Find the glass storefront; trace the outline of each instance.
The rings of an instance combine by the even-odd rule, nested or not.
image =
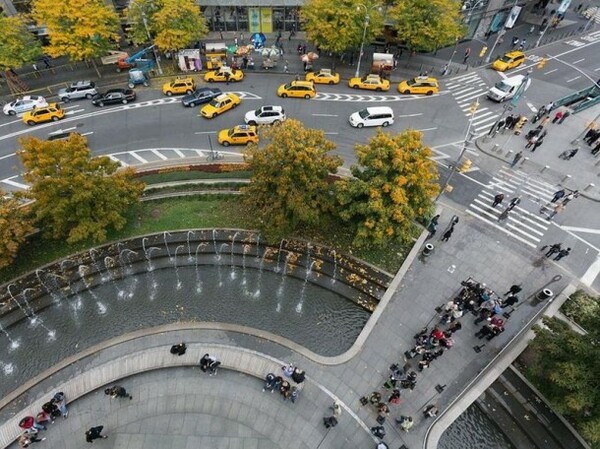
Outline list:
[[[301,30],[299,12],[299,7],[264,7],[258,6],[254,7],[238,6],[202,6],[202,12],[207,21],[210,31],[241,31],[270,33],[280,31],[296,31]]]

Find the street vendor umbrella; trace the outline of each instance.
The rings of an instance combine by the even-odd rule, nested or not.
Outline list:
[[[255,48],[252,46],[240,46],[242,47],[238,47],[235,53],[237,55],[242,56],[248,54],[251,50]]]
[[[28,429],[32,427],[33,427],[35,421],[33,416],[27,416],[22,419],[21,419],[18,426],[24,429]]]
[[[251,37],[250,41],[254,44],[254,47],[258,49],[264,47],[265,41],[266,43],[266,38],[264,34],[262,33],[254,33]]]
[[[237,45],[232,45],[228,47],[227,46],[227,51],[230,53],[234,53],[236,52],[238,48]]]
[[[302,54],[300,58],[302,62],[310,63],[308,62],[310,62],[310,58],[309,58],[308,54]]]
[[[310,61],[315,60],[319,58],[319,55],[317,53],[313,52],[308,52],[307,55]]]
[[[261,55],[264,57],[274,57],[274,56],[279,54],[279,50],[276,48],[273,47],[269,48],[263,48],[261,52]]]

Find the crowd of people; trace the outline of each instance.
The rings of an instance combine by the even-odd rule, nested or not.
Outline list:
[[[277,375],[273,373],[268,373],[265,378],[265,382],[262,391],[274,393],[275,391],[279,392],[284,400],[289,400],[293,403],[295,403],[302,388],[302,386],[306,376],[304,371],[290,363],[285,365],[281,368],[282,372],[282,375]]]
[[[19,426],[23,431],[18,440],[19,447],[26,448],[33,443],[44,441],[46,437],[40,438],[38,433],[42,430],[47,431],[47,424],[52,424],[57,417],[68,418],[67,402],[64,392],[57,392],[50,400],[43,404],[40,411],[35,416],[26,416],[19,421]]]

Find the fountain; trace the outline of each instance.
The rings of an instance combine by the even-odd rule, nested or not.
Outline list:
[[[0,366],[2,369],[3,373],[7,376],[13,373],[14,369],[14,367],[12,363],[5,363],[1,361],[0,362]]]
[[[257,261],[260,260],[260,234],[257,234],[256,237],[256,256],[255,256]]]
[[[308,266],[308,267],[305,272],[305,277],[300,296],[300,300],[296,307],[296,312],[298,313],[302,313],[303,306],[304,302],[306,287],[308,283],[309,277],[315,264],[317,262],[313,260]]]
[[[276,274],[280,272],[280,261],[282,250],[285,240],[286,239],[282,239],[280,243],[278,252],[277,263],[275,270]]]
[[[18,348],[20,345],[19,341],[12,338],[8,331],[7,332],[1,324],[0,325],[0,333],[4,334],[6,337],[10,342],[10,350],[14,350]]]
[[[334,267],[333,272],[331,278],[331,283],[335,285],[337,273],[337,254],[335,250],[332,251],[334,262]]]
[[[234,259],[235,241],[236,239],[239,234],[239,232],[235,232],[232,238],[231,245],[231,269],[230,276],[232,280],[236,280],[235,267]]]
[[[191,230],[187,232],[187,242],[188,256],[188,260],[190,263],[194,261],[191,251],[190,240],[190,235],[195,235],[195,231],[191,231]]]
[[[287,272],[288,270],[288,264],[289,260],[292,255],[292,253],[288,251],[287,251],[285,258],[283,269],[281,277],[280,285],[277,291],[277,295],[280,296],[282,295],[285,284]]]
[[[35,271],[36,278],[37,278],[40,284],[52,298],[56,304],[60,304],[60,297],[56,295],[56,293],[51,289],[43,282],[39,273],[43,271],[39,269]]]
[[[163,234],[163,239],[164,243],[169,259],[171,262],[173,261],[167,241],[167,236],[171,237],[171,235],[169,232],[165,231]]]
[[[213,229],[212,231],[212,235],[214,250],[215,254],[218,254],[216,239],[216,229]]]
[[[96,302],[97,307],[99,315],[103,315],[106,313],[107,309],[106,305],[101,302],[99,297],[95,293],[92,288],[87,279],[87,274],[88,276],[90,270],[89,266],[83,265],[83,264],[78,267],[78,272],[87,290]]]
[[[202,290],[202,283],[201,278],[198,261],[198,253],[199,249],[205,245],[205,243],[200,243],[199,245],[198,243],[195,253],[195,261],[196,283],[196,292],[201,294]]]
[[[96,248],[91,248],[88,252],[89,255],[95,268],[98,273],[101,273],[102,271],[101,267],[98,265],[97,260],[95,257],[95,254],[101,255],[98,250],[94,249]],[[102,275],[101,279],[103,281],[101,282],[106,282],[108,279]]]
[[[185,249],[184,245],[180,245],[176,247],[174,259],[174,265],[177,283],[176,287],[179,291],[182,287],[182,285],[179,274],[179,266],[178,268],[177,263],[178,251],[181,249]]]

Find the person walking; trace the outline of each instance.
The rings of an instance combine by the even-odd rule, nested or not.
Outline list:
[[[560,120],[563,118],[564,113],[560,110],[558,111],[557,111],[555,115],[553,121],[552,119],[552,123],[556,124]]]
[[[521,284],[513,284],[510,288],[504,295],[505,296],[510,295],[508,294],[515,295],[522,291],[522,289]]]
[[[494,208],[500,204],[501,204],[504,198],[504,194],[500,193],[495,196],[493,201],[492,206]]]
[[[575,156],[578,152],[578,148],[573,148],[575,149],[567,150],[567,151],[564,157],[565,160],[569,160]]]
[[[127,392],[125,388],[119,385],[115,385],[115,386],[108,388],[107,387],[104,391],[105,395],[109,396],[112,398],[128,398],[131,400],[133,399],[131,395]]]
[[[438,223],[440,216],[440,214],[436,214],[431,220],[427,227],[428,232],[429,230],[429,236],[425,239],[429,239],[431,238],[436,234],[437,230]]]
[[[18,442],[19,447],[23,448],[27,448],[31,444],[35,442],[40,442],[46,440],[46,436],[40,439],[35,435],[26,433],[24,433],[19,437]]]
[[[563,204],[559,204],[555,206],[553,210],[547,218],[548,221],[552,220],[555,215],[562,212],[565,208],[565,205]]]
[[[511,295],[502,302],[502,307],[505,308],[510,306],[514,306],[519,300],[519,299],[517,296],[513,295]]]
[[[521,201],[520,196],[518,196],[516,197],[511,199],[506,209],[508,211],[512,211],[512,209],[518,205],[519,205]]]
[[[548,249],[546,253],[545,254],[546,257],[549,257],[556,253],[557,253],[562,249],[561,247],[561,243],[556,243],[551,245],[548,247],[546,245],[540,250],[544,251],[547,247]]]
[[[556,256],[555,256],[553,260],[556,261],[558,261],[565,257],[569,255],[571,251],[571,249],[570,247],[566,249],[561,249]]]
[[[446,242],[449,241],[450,237],[451,237],[454,230],[454,226],[452,225],[444,234],[441,240],[442,242]]]
[[[551,203],[555,203],[566,194],[565,188],[560,190],[554,193],[554,195],[551,201]]]
[[[561,204],[565,206],[571,201],[579,196],[579,194],[578,190],[576,190],[570,193],[563,199]]]
[[[181,356],[185,354],[187,349],[186,343],[182,342],[171,347],[170,352],[171,354]]]
[[[535,152],[535,150],[541,146],[544,142],[543,136],[542,138],[540,135],[535,142],[532,147],[531,152]]]
[[[600,152],[600,142],[598,142],[598,144],[592,149],[591,154],[595,156]]]
[[[522,151],[518,151],[520,152],[516,153],[510,165],[511,168],[514,168],[517,163],[521,160],[523,156],[523,152]]]
[[[471,48],[469,46],[465,51],[463,60],[463,64],[466,64],[470,56],[471,52]]]
[[[287,60],[286,60],[284,64],[284,69],[283,67],[284,73],[289,73],[289,64]]]
[[[205,354],[200,361],[200,369],[204,372],[208,372],[210,376],[215,375],[218,367],[221,363],[215,357],[208,354]]]
[[[570,116],[571,114],[570,110],[567,109],[558,120],[558,124],[562,124],[566,118]]]
[[[101,438],[105,439],[109,437],[106,435],[101,435],[102,429],[103,431],[103,427],[101,424],[100,426],[96,426],[91,428],[87,431],[85,433],[87,443],[88,442],[93,444],[93,440]]]

